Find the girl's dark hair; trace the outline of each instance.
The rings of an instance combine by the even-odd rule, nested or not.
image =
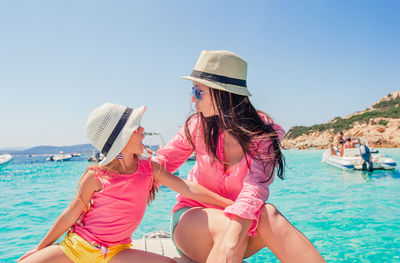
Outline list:
[[[283,180],[284,168],[284,157],[281,151],[280,143],[277,132],[273,129],[273,121],[266,113],[256,110],[247,96],[243,96],[215,89],[209,88],[212,104],[219,114],[209,117],[204,117],[202,113],[195,113],[188,118],[185,123],[185,133],[188,140],[195,150],[195,146],[193,140],[190,134],[188,125],[190,120],[195,116],[199,116],[203,127],[203,132],[206,148],[209,154],[213,156],[214,160],[223,161],[218,158],[217,153],[218,139],[220,132],[228,131],[239,144],[244,152],[247,163],[249,165],[246,154],[263,163],[265,170],[267,166],[273,166],[272,172],[266,180],[270,180],[274,176],[275,167],[277,167],[277,176]],[[269,139],[271,143],[267,150],[262,147],[258,147],[259,144]],[[266,125],[259,114],[263,115],[269,121]]]

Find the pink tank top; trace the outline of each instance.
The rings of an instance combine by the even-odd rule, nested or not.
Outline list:
[[[104,174],[97,176],[102,185],[102,190],[93,194],[93,204],[91,210],[84,215],[82,222],[84,226],[74,225],[74,231],[80,236],[90,243],[96,243],[102,246],[107,247],[114,246],[118,244],[128,244],[132,241],[131,237],[133,233],[139,225],[145,212],[149,195],[149,191],[152,187],[153,177],[151,164],[150,160],[142,160],[138,159],[138,167],[137,171],[131,174],[113,174],[108,178]],[[97,169],[98,173],[104,173]]]

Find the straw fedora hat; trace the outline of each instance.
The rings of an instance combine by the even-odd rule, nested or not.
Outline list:
[[[247,74],[247,62],[242,58],[236,54],[230,51],[222,50],[213,51],[203,50],[200,55],[197,61],[193,71],[190,76],[182,76],[181,78],[197,82],[212,88],[244,96],[251,96],[250,92],[248,91],[246,82]]]
[[[94,109],[89,116],[86,125],[86,136],[92,143],[94,147],[102,153],[105,157],[100,163],[101,165],[105,165],[109,163],[118,155],[128,142],[132,134],[139,126],[146,107],[144,106],[134,109],[117,104],[107,103]]]

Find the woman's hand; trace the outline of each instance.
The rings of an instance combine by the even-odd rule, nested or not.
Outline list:
[[[233,247],[227,247],[222,241],[216,241],[213,246],[212,250],[211,250],[206,262],[209,263],[236,263],[236,262],[240,263],[242,261],[237,259],[236,255],[237,255],[236,251],[238,250]]]
[[[34,249],[33,249],[29,251],[18,259],[17,262],[19,262],[31,255],[37,252],[38,251],[40,250],[36,248]]]
[[[245,251],[247,247],[247,233],[251,226],[252,221],[248,219],[242,218],[232,215],[229,222],[228,229],[220,236],[215,238],[213,247],[207,259],[207,263],[215,262],[220,263],[240,263],[242,260]]]

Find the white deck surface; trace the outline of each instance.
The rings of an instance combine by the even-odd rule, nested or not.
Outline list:
[[[179,263],[196,263],[185,256],[180,256],[175,247],[173,243],[169,233],[162,231],[158,231],[153,233],[145,234],[143,238],[138,240],[133,240],[133,248],[142,250],[166,256],[174,259]]]
[[[179,263],[197,263],[184,255],[180,256],[175,247],[170,237],[170,233],[163,231],[157,231],[151,233],[145,234],[142,239],[137,240],[133,240],[133,248],[142,250],[154,253],[172,258]],[[242,261],[242,263],[246,263],[246,261]]]

